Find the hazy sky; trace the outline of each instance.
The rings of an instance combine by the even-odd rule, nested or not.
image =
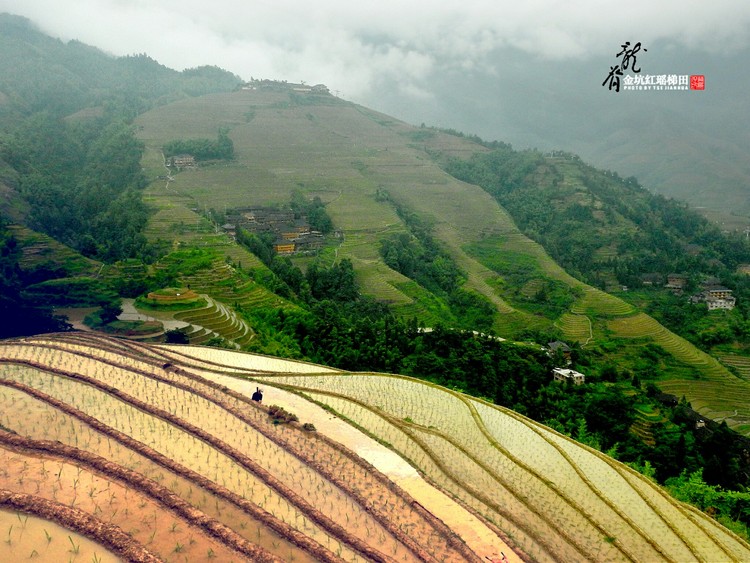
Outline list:
[[[750,196],[731,199],[710,195],[721,186],[734,193],[740,185],[750,194],[750,166],[743,168],[750,139],[750,113],[746,96],[750,86],[750,0],[512,0],[311,0],[0,0],[0,10],[28,17],[45,32],[64,40],[77,39],[115,55],[144,53],[176,70],[208,64],[220,66],[247,80],[252,77],[325,84],[337,95],[412,123],[446,127],[512,143],[516,147],[560,148],[577,153],[591,163],[645,180],[644,185],[669,194],[686,194],[699,204],[750,208]],[[645,74],[705,74],[706,91],[613,93],[601,86],[623,42],[640,43],[649,51],[640,53],[637,61]]]
[[[116,55],[145,53],[175,70],[211,63],[232,71],[244,78],[257,77],[324,83],[350,100],[370,102],[377,97],[377,89],[382,83],[397,84],[398,92],[417,100],[433,97],[432,80],[445,71],[491,76],[498,73],[497,53],[510,47],[541,60],[569,61],[605,56],[611,60],[625,39],[649,45],[658,40],[665,50],[688,48],[718,54],[747,47],[750,39],[750,3],[746,0],[637,0],[623,1],[587,0],[561,1],[539,0],[437,0],[432,2],[409,0],[315,0],[311,2],[291,0],[0,0],[0,10],[29,17],[48,33],[66,39],[75,38]]]

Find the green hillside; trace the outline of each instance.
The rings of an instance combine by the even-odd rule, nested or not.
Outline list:
[[[196,243],[195,234],[176,235],[175,222],[199,224],[202,219],[194,210],[276,205],[286,206],[292,192],[300,191],[309,198],[320,196],[336,228],[343,232],[343,240],[329,257],[351,259],[363,292],[390,305],[405,318],[415,316],[428,326],[440,321],[451,323],[450,314],[440,303],[445,299],[388,267],[379,251],[382,241],[394,234],[410,232],[396,208],[409,210],[429,224],[431,233],[466,277],[462,288],[480,295],[496,307],[493,329],[501,336],[515,337],[533,330],[554,333],[608,355],[625,365],[633,365],[644,342],[655,342],[673,357],[663,379],[664,388],[686,397],[706,415],[722,415],[729,425],[744,431],[748,386],[715,360],[626,302],[571,276],[554,261],[542,246],[521,233],[510,215],[490,194],[477,186],[457,180],[443,171],[435,155],[466,157],[489,150],[468,139],[430,129],[412,127],[397,120],[325,94],[294,92],[295,85],[282,85],[277,89],[252,89],[185,100],[151,110],[137,118],[140,139],[146,144],[146,168],[154,177],[165,173],[160,148],[174,139],[212,138],[219,129],[227,129],[234,144],[235,159],[175,173],[173,181],[155,180],[146,190],[146,200],[159,207],[147,232],[173,233],[174,242]],[[580,176],[589,170],[558,156],[539,174],[539,182],[546,183],[553,174],[561,175],[560,194],[586,202]],[[639,227],[622,214],[613,219],[620,233],[637,231]],[[608,226],[609,240],[615,240],[619,232]],[[608,258],[606,249],[596,250],[603,261]],[[706,381],[707,386],[696,385],[695,377]]]
[[[79,44],[48,39],[17,20],[2,17],[0,35],[14,58],[26,57],[67,96],[65,104],[45,106],[44,96],[23,98],[33,81],[23,72],[0,80],[7,103],[0,115],[9,128],[0,135],[0,318],[25,321],[0,324],[2,337],[65,330],[52,307],[91,307],[88,325],[146,339],[229,348],[309,362],[351,372],[398,372],[480,398],[460,406],[473,418],[491,402],[540,422],[679,490],[696,481],[728,491],[715,506],[693,498],[702,508],[736,519],[743,534],[749,519],[741,496],[749,482],[750,440],[729,430],[750,434],[750,383],[745,369],[750,355],[750,279],[741,266],[750,264],[750,241],[723,233],[679,203],[651,195],[634,180],[589,167],[573,154],[514,151],[510,145],[406,123],[332,96],[325,87],[260,80],[229,88],[232,77],[215,68],[177,74],[144,56],[116,60]],[[397,408],[387,417],[432,459],[445,464],[458,441],[434,457],[429,452],[448,437]],[[705,304],[694,306],[685,299],[713,277],[730,286],[739,300],[735,310],[709,313]],[[130,68],[135,79],[124,100],[103,84],[119,68]],[[590,511],[543,477],[552,498],[560,498],[602,533]],[[586,375],[582,385],[559,384],[550,373],[566,361]],[[524,530],[524,517],[514,524],[533,547],[551,522],[542,516],[538,530]],[[473,508],[493,520],[507,517],[504,499]],[[685,295],[672,295],[663,286],[665,276],[684,272]],[[589,549],[564,531],[572,557]],[[322,397],[329,391],[295,381],[285,383]],[[80,51],[97,67],[88,74],[74,61]],[[617,545],[609,531],[594,543],[608,551]],[[543,347],[555,339],[571,344],[566,354]],[[565,459],[561,437],[548,435]],[[120,298],[127,298],[128,312],[120,316]],[[546,514],[544,501],[530,512]],[[227,352],[206,351],[214,360]],[[522,489],[512,495],[524,505]]]
[[[238,277],[222,278],[222,267],[195,282],[227,305],[271,304],[279,285],[256,256],[233,242],[218,220],[236,207],[287,206],[295,191],[308,199],[319,197],[340,236],[328,238],[317,259],[324,266],[351,260],[361,291],[405,318],[416,318],[423,326],[446,325],[472,329],[476,319],[503,337],[540,339],[562,337],[599,355],[595,369],[607,360],[617,362],[622,371],[663,380],[663,387],[684,395],[704,412],[725,419],[731,427],[745,428],[745,381],[640,310],[640,306],[604,292],[635,278],[639,246],[653,250],[654,264],[674,266],[663,258],[678,249],[702,245],[704,260],[732,265],[718,250],[722,241],[676,206],[662,205],[671,215],[646,225],[633,219],[641,212],[634,185],[588,167],[570,155],[509,155],[510,169],[496,169],[494,177],[512,183],[513,197],[497,200],[481,178],[457,179],[444,171],[446,156],[469,162],[501,147],[427,128],[418,128],[302,85],[261,81],[227,93],[232,77],[213,68],[176,73],[143,56],[117,60],[75,42],[65,43],[43,36],[21,19],[3,16],[0,29],[8,60],[25,58],[34,72],[3,73],[4,118],[15,127],[13,136],[0,139],[9,218],[21,219],[18,192],[30,205],[27,221],[88,255],[110,261],[130,257],[152,262],[173,251],[194,247],[213,253],[217,264],[234,263]],[[429,274],[453,273],[453,285],[405,275],[387,264],[382,248],[398,234],[412,241],[410,252],[440,258],[444,267]],[[218,137],[231,139],[233,158],[210,161],[178,172],[166,168],[162,148]],[[163,261],[138,273],[143,279],[112,281],[129,268],[110,267],[104,273],[125,295],[162,282],[190,282],[190,276],[174,270],[166,277]],[[668,355],[657,374],[639,359],[639,348],[653,342]],[[49,105],[43,97],[28,96],[36,76],[43,83],[37,94],[56,88],[68,105]],[[118,101],[115,87],[131,74],[134,78],[125,100]],[[703,241],[674,231],[681,220],[683,232],[698,224]],[[550,240],[546,233],[562,231],[577,222],[569,237]],[[306,269],[314,258],[291,256],[292,263]],[[130,127],[124,118],[147,108]],[[593,264],[603,270],[597,277],[585,268]],[[194,97],[212,89],[226,92]],[[42,148],[50,150],[50,158],[41,158]],[[44,106],[53,113],[33,113]]]
[[[166,189],[163,182],[154,182],[147,190],[147,198],[169,199],[169,208],[221,208],[285,204],[296,189],[309,197],[318,196],[327,204],[326,209],[336,227],[345,233],[336,256],[351,258],[365,292],[409,314],[434,322],[430,295],[384,264],[378,252],[380,241],[392,234],[407,232],[392,203],[378,199],[378,190],[385,190],[400,205],[419,213],[432,223],[434,233],[460,267],[468,273],[466,287],[483,295],[505,313],[497,316],[496,327],[500,331],[517,316],[487,283],[492,274],[461,247],[501,231],[499,225],[509,222],[502,210],[483,191],[450,178],[431,160],[418,141],[420,131],[395,120],[326,95],[303,98],[291,92],[245,91],[186,100],[146,113],[138,118],[139,136],[146,144],[149,170],[159,171],[158,149],[172,139],[213,136],[219,127],[228,127],[235,146],[235,161],[181,172]],[[446,138],[447,147],[456,144],[452,138]]]

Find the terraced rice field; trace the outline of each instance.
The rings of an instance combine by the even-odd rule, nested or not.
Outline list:
[[[742,379],[750,382],[750,357],[728,354],[718,356],[718,358],[724,365],[733,367]]]
[[[64,267],[66,274],[70,276],[83,275],[93,276],[100,270],[101,264],[93,260],[86,258],[47,235],[34,231],[18,225],[8,225],[8,229],[18,241],[21,254],[19,265],[24,271],[30,271],[46,263],[51,259]]]
[[[707,517],[671,499],[657,486],[617,462],[506,409],[406,377],[341,372],[310,364],[194,346],[153,346],[92,335],[66,334],[3,342],[0,346],[0,451],[2,488],[46,502],[57,502],[124,530],[132,545],[167,560],[340,561],[476,561],[493,554],[487,546],[500,545],[514,561],[520,556],[542,561],[680,561],[747,560],[750,547]],[[284,389],[300,392],[338,413],[384,443],[426,477],[430,483],[454,497],[453,516],[470,509],[484,534],[495,539],[483,544],[459,525],[448,527],[429,510],[430,496],[415,499],[365,460],[322,433],[305,431],[297,424],[272,424],[266,408],[247,397],[258,384],[284,401]],[[324,427],[332,416],[297,397],[295,404]]]
[[[254,336],[254,332],[243,319],[239,318],[231,308],[215,301],[206,295],[207,306],[203,308],[181,311],[174,314],[174,318],[191,324],[186,333],[191,343],[200,344],[215,336],[224,338],[241,346],[250,342]]]
[[[587,344],[593,337],[591,320],[585,315],[566,313],[556,323],[559,328],[563,331],[565,338],[573,342],[579,342],[583,345]]]
[[[721,560],[747,557],[745,546],[730,535],[717,535],[718,526],[665,495],[659,488],[629,469],[550,430],[502,408],[408,378],[372,374],[312,375],[292,376],[270,375],[263,378],[269,383],[287,385],[328,406],[391,445],[430,478],[510,534],[519,547],[536,560]]]
[[[0,342],[0,509],[6,506],[5,494],[32,501],[17,509],[19,523],[32,513],[56,541],[45,502],[84,516],[58,521],[75,544],[92,533],[81,521],[105,524],[128,540],[121,546],[91,544],[98,553],[144,561],[154,556],[169,561],[478,561],[503,551],[510,560],[569,561],[717,561],[750,559],[750,547],[706,516],[672,499],[656,485],[621,464],[506,409],[408,377],[338,371],[311,364],[196,346],[149,345],[76,332]],[[306,430],[298,423],[272,422],[268,407],[248,399],[258,385],[287,408],[296,410],[327,432]],[[339,415],[389,447],[390,451],[339,420]],[[11,521],[6,508],[0,523]],[[327,413],[304,396],[330,409]]]
[[[167,561],[434,561],[480,561],[455,533],[377,470],[341,445],[295,424],[273,424],[267,408],[200,375],[268,373],[277,370],[322,372],[320,366],[197,347],[146,346],[97,336],[70,334],[0,343],[0,456],[6,469],[0,476],[0,488],[44,502],[60,503],[121,531],[131,550]],[[72,537],[89,532],[66,520]]]
[[[733,374],[715,358],[701,351],[686,340],[669,331],[652,318],[642,313],[636,315],[614,319],[608,321],[608,328],[617,336],[625,338],[648,338],[661,346],[678,360],[697,369],[701,379],[673,379],[660,381],[659,386],[663,391],[680,397],[684,395],[691,403],[694,408],[709,418],[726,421],[729,426],[740,433],[746,434],[750,433],[750,383]]]
[[[68,561],[76,559],[80,561],[97,561],[103,563],[114,563],[121,560],[114,553],[87,537],[72,531],[50,520],[30,515],[26,512],[15,510],[0,510],[0,529],[3,533],[3,541],[0,545],[0,560],[9,562],[30,560],[55,561]],[[18,495],[15,499],[14,506],[19,507],[29,500],[28,496]],[[67,507],[54,503],[49,503],[47,508],[63,513]],[[5,493],[0,493],[0,499],[6,504]]]
[[[236,268],[219,259],[213,262],[210,268],[204,269],[189,275],[181,276],[182,283],[201,293],[205,293],[217,300],[233,306],[238,305],[245,307],[274,307],[290,308],[295,306],[291,303],[279,297],[258,284],[237,275]]]
[[[571,309],[571,313],[584,314],[594,314],[606,316],[622,316],[632,314],[635,310],[633,306],[618,298],[595,288],[582,285],[584,292],[583,297],[577,301]]]
[[[240,347],[249,343],[255,334],[251,327],[238,313],[239,309],[250,310],[255,307],[280,308],[291,309],[297,306],[276,295],[239,272],[237,267],[228,263],[215,253],[192,258],[206,263],[199,263],[199,269],[190,274],[182,275],[179,280],[182,287],[189,287],[192,292],[199,293],[204,306],[173,312],[166,310],[144,310],[140,312],[147,317],[153,316],[161,320],[172,319],[187,323],[186,331],[191,343],[201,344],[215,337],[221,337]],[[156,265],[157,270],[170,268],[170,260],[179,260],[168,256]],[[238,247],[233,255],[241,262],[245,251]]]
[[[659,411],[654,411],[652,406],[648,405],[635,405],[635,420],[629,430],[650,446],[654,446],[656,442],[653,435],[652,428],[654,424],[665,422],[665,418]]]

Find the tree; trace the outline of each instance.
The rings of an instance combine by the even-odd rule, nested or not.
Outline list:
[[[172,329],[165,332],[165,339],[167,343],[176,344],[189,344],[189,339],[187,335],[184,330],[178,329]]]
[[[38,305],[33,299],[26,296],[23,290],[24,286],[19,265],[20,253],[17,240],[0,225],[0,320],[0,338],[6,338],[41,333],[68,330],[72,327],[63,318],[53,315],[51,308]]]
[[[120,299],[103,302],[99,311],[99,315],[102,324],[108,324],[115,321],[123,311],[122,307],[122,303]]]

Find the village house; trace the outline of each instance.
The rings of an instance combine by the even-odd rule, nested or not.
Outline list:
[[[274,245],[274,249],[279,255],[288,254],[293,254],[295,251],[295,243],[291,242],[287,242],[281,243],[281,242]]]
[[[568,365],[572,362],[571,357],[572,351],[570,347],[565,342],[557,340],[559,341],[552,341],[547,344],[548,352],[549,357],[553,357],[559,353],[566,361]]]
[[[553,376],[555,381],[571,381],[575,385],[580,385],[585,383],[585,375],[581,373],[571,369],[565,368],[553,368]]]
[[[193,155],[187,154],[181,154],[173,156],[169,159],[170,166],[181,168],[187,168],[196,166],[195,159]]]
[[[297,251],[306,252],[319,250],[323,247],[325,240],[323,235],[318,232],[311,232],[306,234],[301,234],[298,238],[294,240]]]
[[[726,299],[732,296],[732,290],[723,286],[715,286],[707,289],[704,293],[706,293],[707,297],[713,299]]]
[[[254,90],[258,89],[263,90],[273,90],[280,91],[289,90],[290,86],[286,81],[282,81],[266,79],[251,79],[250,82],[243,85],[243,90]]]
[[[235,224],[231,223],[227,223],[221,226],[221,227],[224,232],[233,239],[236,239],[236,228]]]
[[[640,278],[644,286],[654,286],[661,285],[663,281],[663,276],[657,273],[652,272],[650,273],[641,274]]]
[[[736,298],[732,296],[722,298],[717,298],[709,297],[705,300],[709,311],[716,310],[731,310],[735,308],[736,302]]]
[[[687,276],[680,274],[673,274],[675,273],[667,275],[667,283],[664,287],[670,290],[677,295],[681,295],[686,285],[688,280]]]
[[[732,310],[736,304],[736,300],[731,289],[725,287],[714,283],[720,281],[714,278],[708,282],[704,282],[703,286],[704,290],[700,293],[690,297],[691,303],[696,303],[705,302],[709,311],[716,310]]]

